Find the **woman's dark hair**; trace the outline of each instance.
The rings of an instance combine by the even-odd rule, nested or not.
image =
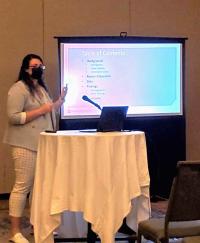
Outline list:
[[[18,77],[18,81],[22,80],[28,87],[32,95],[35,88],[29,74],[26,70],[29,68],[30,62],[33,59],[39,59],[43,64],[43,61],[41,57],[35,54],[29,54],[25,56],[22,62],[22,63]],[[42,79],[38,79],[38,83],[47,91],[47,87],[46,86],[43,79],[41,78]]]

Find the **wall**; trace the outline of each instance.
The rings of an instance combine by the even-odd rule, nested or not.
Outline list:
[[[109,0],[103,0],[99,1],[89,0],[36,0],[32,1],[22,0],[0,0],[1,5],[0,12],[0,24],[1,34],[0,51],[1,55],[0,62],[0,80],[1,84],[0,95],[0,112],[1,116],[0,123],[2,129],[0,131],[0,141],[2,141],[3,134],[6,122],[6,98],[8,89],[12,83],[16,80],[23,56],[30,52],[37,53],[43,57],[47,67],[46,74],[46,80],[54,97],[58,96],[58,72],[57,41],[52,37],[57,36],[83,36],[108,35],[106,36],[118,35],[122,31],[127,31],[128,35],[151,36],[188,37],[186,44],[186,57],[185,94],[186,116],[186,131],[187,159],[200,159],[200,124],[199,120],[200,114],[199,104],[200,90],[200,82],[198,81],[200,76],[200,55],[199,40],[200,4],[199,0]],[[11,163],[8,146],[0,142],[0,193],[10,192],[13,181],[12,163]]]
[[[6,100],[8,88],[16,81],[22,58],[26,53],[33,52],[41,53],[43,56],[43,26],[42,21],[43,17],[42,10],[42,4],[40,0],[32,1],[20,0],[16,1],[8,0],[0,0],[1,7],[0,8],[0,28],[1,32],[0,51],[1,58],[0,59],[0,81],[1,85],[0,94],[0,112],[1,116],[0,123],[1,128],[0,133],[0,193],[9,192],[13,182],[14,175],[12,170],[13,166],[10,159],[10,154],[9,147],[2,143],[3,135],[5,129],[6,119]]]

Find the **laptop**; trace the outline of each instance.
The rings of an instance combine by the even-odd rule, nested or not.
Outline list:
[[[101,132],[118,131],[122,131],[123,129],[124,123],[128,109],[128,106],[105,106],[104,108],[103,106],[101,113],[97,129],[97,132]]]
[[[83,132],[87,132],[85,133],[92,132],[105,132],[118,131],[122,131],[123,129],[124,123],[128,109],[128,106],[106,106],[101,109],[101,112],[99,120],[97,127],[97,129],[83,129],[78,131]]]

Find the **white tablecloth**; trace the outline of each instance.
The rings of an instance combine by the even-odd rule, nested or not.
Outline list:
[[[103,243],[113,243],[115,234],[122,223],[124,217],[127,216],[127,223],[133,229],[137,227],[138,221],[148,218],[150,214],[149,191],[149,178],[146,149],[145,134],[142,132],[120,132],[98,133],[84,133],[76,131],[61,131],[54,134],[46,133],[41,133],[39,143],[32,203],[31,212],[31,221],[34,226],[35,243],[53,243],[53,237],[52,232],[61,224],[61,213],[67,210],[75,212],[83,212],[84,219],[92,224],[92,228],[99,236]]]

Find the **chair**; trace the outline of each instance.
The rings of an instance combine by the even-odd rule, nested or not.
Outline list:
[[[200,243],[200,236],[195,236],[191,237],[187,237],[183,239],[182,243]]]
[[[177,174],[173,181],[173,183],[170,194],[168,206],[165,218],[157,219],[151,219],[140,222],[138,226],[138,243],[141,243],[142,236],[147,239],[151,240],[157,243],[168,243],[170,238],[180,238],[188,236],[193,236],[200,235],[200,161],[180,161],[177,165]]]

